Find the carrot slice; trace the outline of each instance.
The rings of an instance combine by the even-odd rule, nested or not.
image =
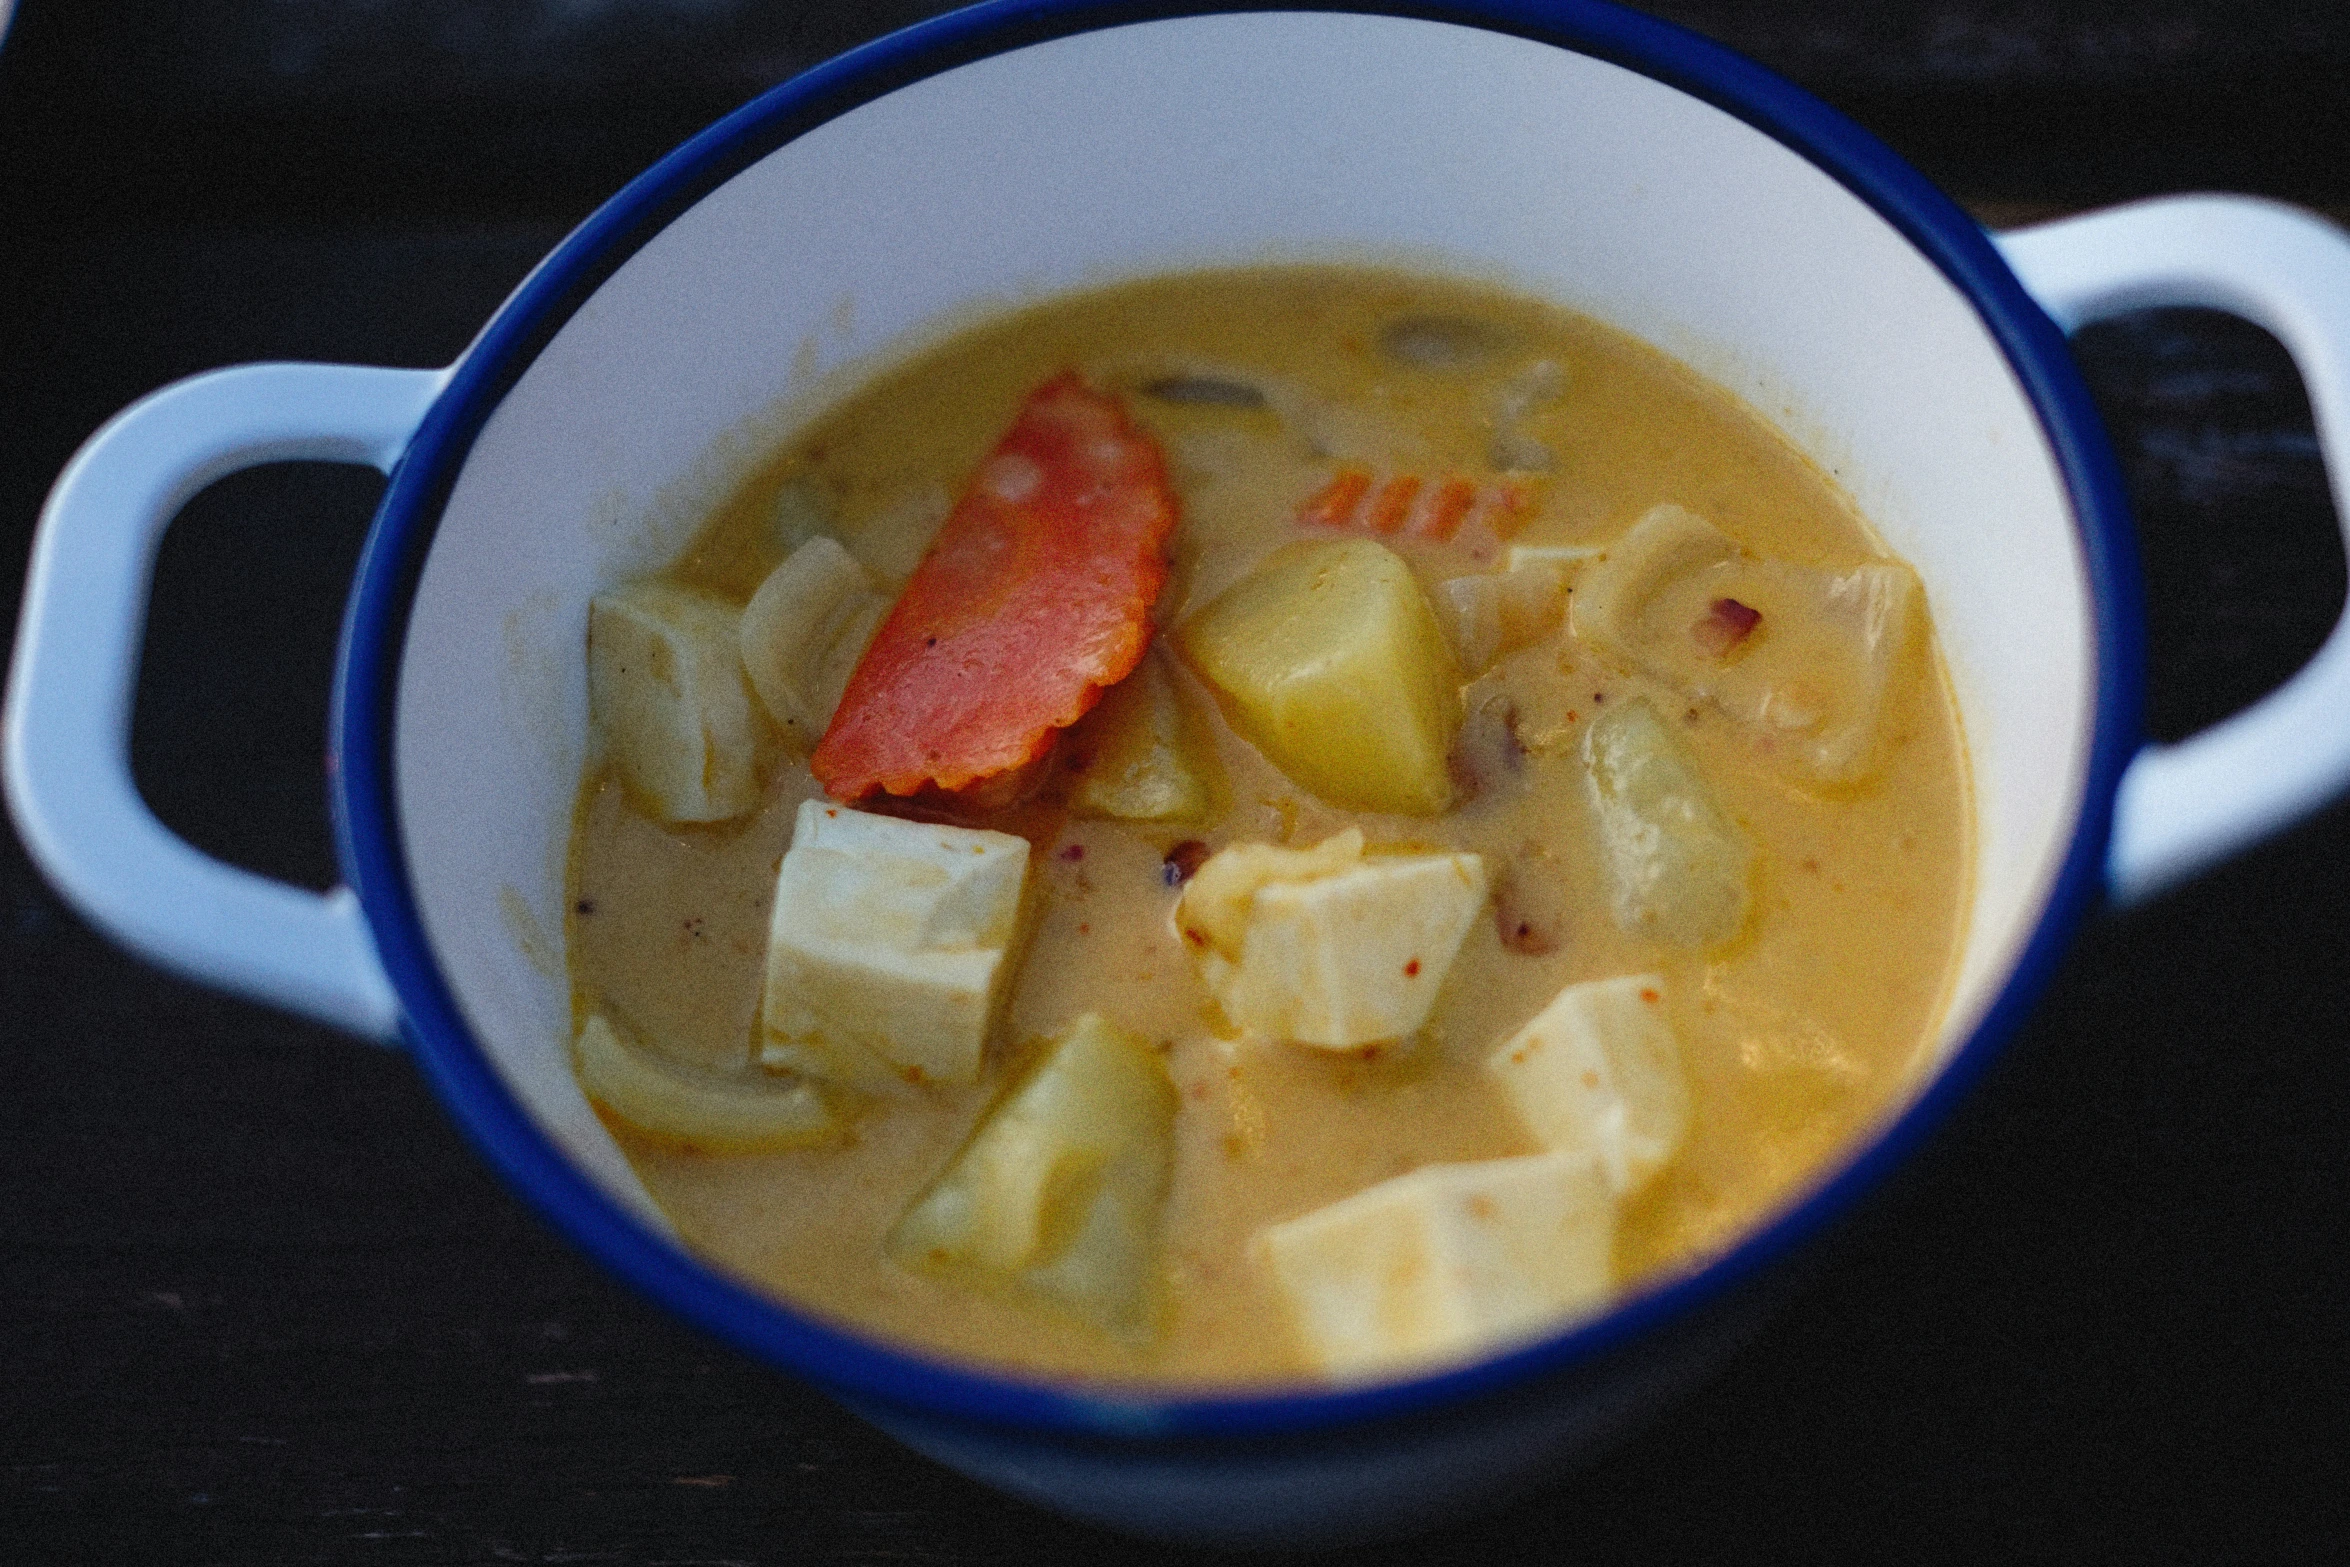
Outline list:
[[[1344,469],[1302,506],[1299,513],[1299,522],[1311,525],[1336,528],[1350,526],[1357,508],[1372,484],[1370,474],[1358,469]]]
[[[1446,479],[1432,496],[1422,515],[1415,521],[1414,532],[1439,541],[1450,540],[1479,497],[1476,485],[1467,479],[1455,476]]]
[[[1484,518],[1497,536],[1506,538],[1516,531],[1531,503],[1525,487],[1510,483],[1487,487],[1461,475],[1448,475],[1432,486],[1419,474],[1398,474],[1379,483],[1363,468],[1345,467],[1300,506],[1296,519],[1303,525],[1384,534],[1403,533],[1440,542],[1449,541],[1471,517]]]
[[[810,765],[833,798],[850,802],[879,791],[904,797],[931,788],[954,793],[1034,762],[1140,660],[1150,640],[1149,612],[1167,577],[1164,545],[1177,517],[1161,454],[1152,439],[1129,424],[1120,406],[1068,371],[1032,391],[997,448],[978,470],[860,661]]]

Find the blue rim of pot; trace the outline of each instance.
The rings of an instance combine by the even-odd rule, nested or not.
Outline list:
[[[839,57],[769,91],[675,149],[594,213],[533,271],[472,344],[396,466],[362,554],[346,618],[329,732],[329,789],[341,856],[404,1009],[404,1031],[435,1089],[502,1174],[577,1244],[649,1296],[733,1345],[853,1401],[1048,1439],[1177,1442],[1263,1438],[1424,1417],[1581,1370],[1695,1315],[1799,1246],[1881,1182],[1946,1115],[2045,988],[2076,926],[2101,900],[2114,790],[2142,738],[2143,611],[2131,521],[2117,465],[2065,340],[1966,213],[1874,137],[1811,95],[1707,39],[1598,0],[1487,0],[1479,5],[1104,3],[1093,0],[996,0],[913,26]],[[1452,23],[1524,37],[1623,66],[1721,108],[1806,157],[1891,223],[1966,295],[2033,402],[2070,496],[2092,593],[2096,699],[2085,783],[2071,844],[2037,924],[1999,996],[1926,1090],[1820,1187],[1701,1267],[1633,1294],[1601,1317],[1473,1364],[1399,1382],[1344,1389],[1205,1394],[1048,1385],[942,1362],[828,1325],[715,1270],[624,1212],[569,1161],[514,1099],[468,1025],[436,963],[412,892],[396,821],[392,723],[404,633],[426,554],[457,474],[489,415],[558,329],[605,279],[675,216],[748,165],[817,126],[900,86],[1028,44],[1112,26],[1190,16],[1271,9],[1341,11]]]

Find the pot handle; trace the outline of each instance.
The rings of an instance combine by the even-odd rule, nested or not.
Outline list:
[[[355,461],[389,472],[446,379],[446,372],[288,363],[248,365],[202,374],[163,388],[120,412],[79,449],[52,490],[36,531],[0,736],[0,769],[18,830],[35,861],[82,914],[139,954],[190,977],[389,1043],[397,1040],[399,1009],[353,892],[345,886],[321,895],[221,863],[174,836],[147,808],[132,781],[129,746],[133,696],[154,559],[163,532],[189,498],[210,483],[248,466],[291,460]]]
[[[2266,328],[2286,347],[2304,380],[2338,515],[2350,542],[2350,235],[2302,210],[2243,196],[2188,196],[2145,201],[1996,236],[1997,245],[2031,292],[2067,334],[2088,321],[2142,308],[2189,305],[2222,309]],[[2350,782],[2350,609],[2314,657],[2285,684],[2231,717],[2176,744],[2147,743],[2131,760],[2119,785],[2106,864],[2107,892],[2119,904],[2139,901],[2319,809]]]

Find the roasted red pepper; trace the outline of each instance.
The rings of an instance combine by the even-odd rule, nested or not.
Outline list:
[[[1150,611],[1166,579],[1165,543],[1177,516],[1158,446],[1129,423],[1117,402],[1088,388],[1072,371],[1033,391],[999,445],[981,466],[866,651],[810,764],[834,799],[968,790],[1034,762],[1142,658],[1151,634]]]

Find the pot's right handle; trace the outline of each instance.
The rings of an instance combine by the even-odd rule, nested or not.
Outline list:
[[[354,894],[346,887],[321,895],[230,866],[201,853],[162,826],[141,800],[131,775],[128,735],[152,566],[162,533],[187,500],[209,483],[254,464],[304,459],[364,463],[389,472],[447,377],[444,372],[310,364],[255,364],[203,374],[161,389],[121,412],[81,447],[56,484],[37,529],[0,737],[7,795],[26,847],[54,883],[91,920],[141,955],[193,977],[386,1042],[396,1037],[399,1009]]]
[[[2094,319],[2143,308],[2187,305],[2217,308],[2261,325],[2282,342],[2303,377],[2348,547],[2350,536],[2350,235],[2299,209],[2245,197],[2193,196],[2151,200],[1996,236],[1997,243],[2026,286],[2066,333]],[[2109,894],[2119,903],[2137,902],[2317,810],[2350,783],[2350,609],[2314,657],[2286,683],[2236,715],[2175,745],[2149,743],[2132,759],[2119,786],[2106,870]]]

